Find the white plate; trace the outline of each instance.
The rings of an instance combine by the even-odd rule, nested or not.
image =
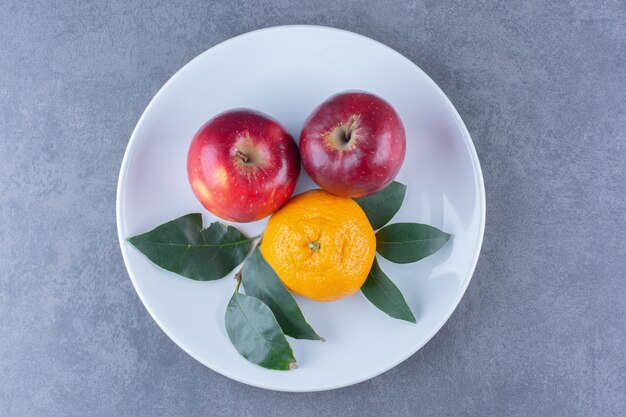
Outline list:
[[[397,365],[422,347],[445,323],[461,299],[470,280],[480,252],[485,221],[485,198],[481,169],[469,133],[448,98],[424,72],[399,53],[371,39],[342,30],[311,26],[284,26],[255,31],[217,45],[188,63],[161,88],[144,112],[131,136],[120,172],[117,197],[118,232],[124,260],[135,289],[152,317],[169,337],[192,357],[223,375],[254,386],[285,391],[316,391],[341,387],[369,379]],[[205,224],[215,219],[195,199],[186,177],[186,155],[191,138],[198,128],[215,114],[234,107],[249,107],[266,113],[279,120],[296,139],[307,115],[331,94],[349,89],[362,89],[382,96],[396,108],[405,125],[407,136],[407,156],[397,180],[409,185],[404,205],[391,222],[403,221],[429,223],[454,235],[453,240],[436,254],[415,264],[395,265],[379,257],[381,267],[403,292],[418,321],[416,325],[390,318],[370,304],[361,293],[332,303],[320,303],[298,297],[303,312],[314,329],[328,340],[324,343],[289,339],[300,367],[288,372],[267,370],[247,362],[231,345],[224,328],[224,312],[235,285],[232,276],[214,282],[195,282],[158,268],[125,241],[127,237],[147,231],[162,223],[191,212],[203,212]],[[264,229],[266,221],[237,225],[244,232],[254,236]],[[303,171],[295,193],[314,187]]]

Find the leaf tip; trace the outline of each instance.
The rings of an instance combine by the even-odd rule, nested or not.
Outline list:
[[[296,362],[290,362],[288,366],[289,370],[293,370],[298,368],[298,366]]]
[[[321,342],[326,342],[326,339],[325,338],[320,336],[319,339]]]

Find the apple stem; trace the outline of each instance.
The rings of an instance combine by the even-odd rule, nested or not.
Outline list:
[[[359,117],[355,115],[353,115],[345,126],[344,131],[344,140],[347,144],[351,141],[353,133],[355,132],[357,125],[356,127]]]
[[[312,251],[313,252],[317,252],[320,248],[320,243],[317,241],[313,242],[309,242],[308,244],[308,246]]]
[[[343,139],[345,143],[349,143],[351,139],[352,131],[347,129],[343,132]]]
[[[247,155],[239,150],[237,150],[236,153],[237,157],[238,157],[243,161],[241,162],[247,163],[248,161],[249,160]]]

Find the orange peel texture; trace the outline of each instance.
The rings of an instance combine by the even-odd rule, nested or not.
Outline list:
[[[354,200],[336,196],[322,190],[313,190],[301,194],[293,198],[270,218],[261,244],[261,253],[286,286],[295,293],[318,301],[332,301],[348,296],[358,291],[366,279],[373,263],[376,249],[376,241],[374,232],[364,212]]]

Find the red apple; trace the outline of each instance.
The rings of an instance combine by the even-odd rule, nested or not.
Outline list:
[[[393,181],[404,161],[406,144],[404,127],[400,118],[391,105],[381,98],[367,92],[351,91],[332,96],[313,111],[306,121],[300,136],[300,150],[303,166],[311,178],[322,188],[336,195],[355,198],[372,194],[381,190]]]
[[[292,194],[296,185],[300,169],[300,163],[297,145],[291,136],[275,121],[267,116],[255,111],[246,109],[236,109],[221,114],[208,121],[194,136],[189,149],[187,163],[188,178],[194,193],[206,209],[217,216],[227,220],[239,222],[249,222],[266,217],[282,206]]]

